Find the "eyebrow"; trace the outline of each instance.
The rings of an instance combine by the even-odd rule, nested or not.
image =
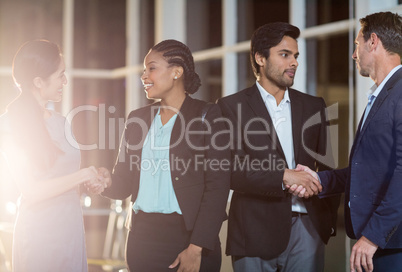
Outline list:
[[[155,61],[151,61],[145,64],[146,66],[154,63],[158,63]]]
[[[284,49],[282,49],[277,52],[282,53],[284,53],[293,54],[293,52],[290,50]],[[295,55],[299,55],[299,52],[298,52],[294,53],[294,56]]]

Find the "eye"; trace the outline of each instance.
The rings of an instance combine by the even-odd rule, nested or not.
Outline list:
[[[285,58],[289,56],[288,55],[287,53],[282,53],[281,56]]]

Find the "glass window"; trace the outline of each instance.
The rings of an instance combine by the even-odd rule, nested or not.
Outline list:
[[[334,22],[342,20],[349,19],[349,0],[307,0],[306,3],[306,11],[307,27],[317,25]]]
[[[75,15],[74,22],[74,68],[104,69],[111,69],[125,66],[126,38],[125,31],[126,21],[126,1],[118,0],[119,1],[98,0],[96,1],[75,1],[74,6],[74,11]]]
[[[143,59],[148,52],[151,47],[155,44],[155,0],[149,0],[147,1],[140,1],[140,10],[139,14],[140,16],[140,40],[135,42],[138,46],[141,63]]]
[[[241,41],[250,40],[252,34],[256,28],[267,23],[280,21],[285,22],[289,22],[289,1],[279,0],[272,0],[268,1],[264,0],[255,0],[251,1],[247,0],[238,0],[238,40]]]
[[[308,50],[307,57],[308,64],[307,77],[307,85],[308,93],[324,98],[327,106],[338,103],[339,111],[337,123],[339,132],[338,139],[346,139],[338,142],[338,147],[339,157],[338,162],[340,167],[345,167],[348,163],[349,146],[347,142],[349,130],[349,69],[349,45],[348,34],[343,34],[319,40],[313,39],[308,40],[307,45]]]
[[[193,97],[207,101],[214,102],[223,95],[221,94],[222,90],[222,60],[221,59],[217,60],[213,60],[205,61],[197,63],[195,68],[201,79],[201,86],[199,90],[191,97]]]
[[[75,118],[72,119],[73,130],[78,142],[83,145],[82,158],[82,167],[86,167],[92,165],[101,165],[111,169],[114,165],[118,151],[120,140],[120,135],[124,127],[125,113],[125,80],[87,79],[74,79],[74,95],[73,106],[74,112],[70,112],[70,116]]]
[[[36,39],[47,39],[57,43],[61,46],[62,42],[62,0],[19,0],[17,1],[0,1],[0,66],[11,66],[13,57],[19,47],[26,41]]]
[[[222,0],[209,0],[205,1],[193,0],[186,1],[187,7],[187,34],[187,44],[193,51],[193,52],[205,49],[221,46],[222,44]]]

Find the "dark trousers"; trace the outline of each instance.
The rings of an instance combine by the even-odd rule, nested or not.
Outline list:
[[[130,272],[142,272],[177,271],[178,266],[174,269],[167,268],[176,260],[178,254],[188,247],[191,235],[191,231],[187,231],[182,216],[176,213],[172,214],[146,213],[140,212],[134,215],[133,224],[127,240],[126,249],[126,258]],[[200,272],[219,272],[221,264],[221,246],[217,237],[217,244],[215,250],[203,250],[202,255]]]

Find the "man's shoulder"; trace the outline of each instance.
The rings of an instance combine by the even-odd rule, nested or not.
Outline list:
[[[310,103],[319,104],[323,104],[324,100],[322,97],[314,96],[310,94],[299,91],[298,90],[289,88],[289,94],[291,101],[294,99],[299,100],[303,102]]]
[[[258,91],[258,90],[255,84],[253,86],[246,88],[235,93],[221,98],[218,100],[218,104],[220,102],[230,103],[235,102],[241,101],[239,102],[244,102],[246,97],[252,94],[253,92]]]

